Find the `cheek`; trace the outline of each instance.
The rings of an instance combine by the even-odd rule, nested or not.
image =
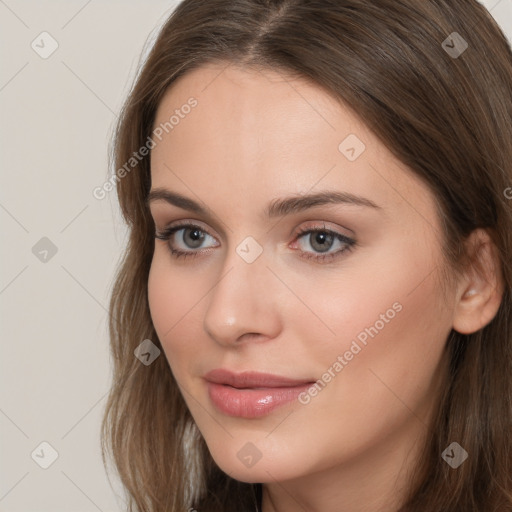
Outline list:
[[[170,312],[175,311],[172,305],[175,301],[175,288],[171,287],[164,267],[155,253],[150,269],[148,280],[148,297],[149,307],[153,323],[161,342],[163,343],[163,333],[170,329],[172,325],[172,319],[168,316]]]
[[[150,269],[148,281],[148,299],[151,316],[154,327],[173,371],[178,367],[183,369],[181,362],[188,352],[192,353],[198,349],[198,339],[194,340],[194,336],[188,335],[187,343],[179,343],[187,333],[191,331],[191,322],[194,307],[200,307],[199,300],[202,295],[197,292],[196,280],[186,273],[180,272],[173,268],[164,255],[156,252]],[[180,361],[180,365],[176,365],[176,361]],[[173,358],[168,357],[172,353]]]
[[[367,400],[363,395],[376,386],[382,390],[381,398],[393,399],[392,391],[386,389],[386,383],[393,390],[416,400],[416,393],[429,387],[451,328],[450,311],[444,307],[442,294],[436,279],[436,262],[434,253],[417,248],[415,253],[403,242],[381,252],[373,261],[357,261],[357,267],[348,268],[332,279],[310,289],[306,295],[308,281],[303,281],[300,293],[308,298],[308,304],[316,316],[295,313],[296,324],[295,329],[303,343],[304,360],[316,363],[315,369],[319,377],[328,371],[344,377],[330,380],[338,382],[332,388],[342,388],[358,399]]]
[[[341,437],[347,442],[340,450],[346,454],[355,453],[398,430],[408,421],[415,416],[426,425],[432,400],[437,390],[437,369],[450,328],[449,314],[441,302],[441,293],[431,270],[435,267],[430,256],[410,254],[400,261],[396,256],[381,266],[378,272],[371,271],[375,264],[366,266],[367,272],[348,271],[344,278],[328,284],[307,295],[308,303],[316,313],[336,334],[332,334],[314,316],[295,313],[296,323],[294,330],[302,346],[295,351],[301,354],[300,360],[307,368],[315,370],[318,385],[311,395],[302,397],[301,421],[308,424],[308,431],[323,432],[324,436],[311,446],[310,452],[305,456],[314,460],[319,452],[330,453],[335,461],[342,455],[332,449],[332,441]]]

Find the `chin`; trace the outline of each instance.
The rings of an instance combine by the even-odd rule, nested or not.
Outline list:
[[[238,481],[249,483],[263,483],[288,480],[299,477],[305,471],[304,462],[280,450],[278,446],[273,446],[262,443],[253,443],[245,438],[241,441],[236,439],[222,447],[214,443],[210,451],[211,456],[222,471]]]

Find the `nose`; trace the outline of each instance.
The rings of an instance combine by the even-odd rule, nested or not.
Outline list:
[[[279,282],[267,266],[268,262],[265,256],[265,251],[252,263],[245,262],[233,248],[225,260],[220,274],[208,297],[209,301],[204,320],[204,329],[213,340],[226,347],[233,347],[249,341],[262,341],[277,336],[281,327],[280,308],[278,303],[280,295],[278,288]]]

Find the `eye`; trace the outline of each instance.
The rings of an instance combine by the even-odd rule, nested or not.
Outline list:
[[[297,234],[298,245],[300,245],[301,252],[300,256],[307,259],[312,259],[320,262],[331,261],[340,256],[344,252],[352,250],[356,244],[355,240],[335,231],[328,229],[324,227],[320,228],[302,228]],[[308,245],[313,248],[313,252],[307,251],[306,249]],[[332,251],[330,250],[337,247],[337,250]]]
[[[177,258],[182,257],[196,256],[200,254],[196,249],[201,248],[202,244],[209,238],[215,241],[214,237],[209,234],[203,229],[201,227],[191,223],[188,223],[179,225],[173,226],[155,234],[155,238],[168,242],[168,246],[171,254]],[[176,243],[179,247],[176,248]]]
[[[296,235],[295,245],[300,245],[299,253],[300,257],[318,262],[332,261],[342,255],[342,253],[350,251],[356,244],[355,240],[335,231],[328,229],[324,225],[318,227],[302,228]],[[155,238],[166,241],[171,254],[176,258],[197,257],[206,251],[197,250],[205,247],[203,245],[209,238],[214,242],[205,249],[219,246],[214,237],[198,225],[191,223],[183,223],[179,225],[171,226],[160,232],[155,233]],[[307,244],[313,248],[313,252],[307,250]],[[334,251],[330,250],[339,247]]]

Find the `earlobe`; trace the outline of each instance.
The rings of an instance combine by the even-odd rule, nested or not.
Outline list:
[[[503,292],[503,286],[499,256],[489,234],[484,229],[477,229],[470,236],[468,240],[471,260],[471,265],[465,276],[461,281],[454,313],[453,324],[453,329],[462,334],[471,334],[481,329],[491,322],[498,310],[501,303]]]

